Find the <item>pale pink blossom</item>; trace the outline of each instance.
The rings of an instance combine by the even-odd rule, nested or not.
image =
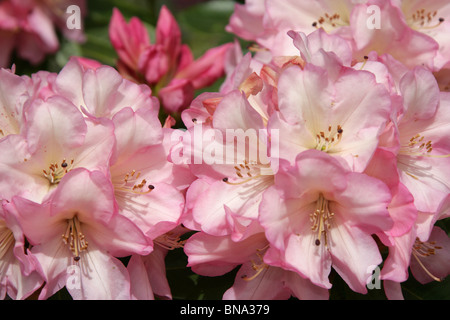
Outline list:
[[[0,299],[5,299],[6,294],[12,299],[17,300],[26,299],[35,291],[41,287],[43,283],[43,279],[40,273],[39,265],[34,257],[30,252],[28,247],[25,242],[25,238],[22,229],[15,216],[8,211],[6,207],[9,205],[7,201],[3,201],[0,211]]]
[[[169,139],[164,139],[164,134],[159,121],[157,117],[153,115],[150,109],[140,109],[135,112],[130,108],[124,108],[114,115],[113,120],[116,139],[116,147],[114,151],[114,156],[111,161],[109,171],[120,213],[135,222],[150,239],[154,239],[177,226],[184,207],[184,197],[179,189],[183,189],[183,184],[189,184],[191,175],[169,162],[167,158],[171,145]]]
[[[80,167],[106,172],[112,154],[115,141],[113,124],[108,120],[96,121],[85,119],[80,111],[72,103],[60,96],[53,96],[45,101],[37,99],[31,102],[23,116],[26,124],[21,135],[14,134],[9,135],[0,142],[3,151],[0,155],[0,197],[8,201],[14,196],[18,195],[37,202],[42,200],[57,187],[67,173],[75,168]]]
[[[400,284],[408,279],[409,275],[408,269],[410,269],[412,274],[416,280],[423,284],[433,281],[441,282],[450,272],[450,245],[448,235],[442,229],[435,225],[435,221],[448,217],[449,211],[449,200],[448,196],[440,205],[436,213],[419,212],[415,224],[410,232],[398,237],[393,237],[394,243],[388,246],[389,250],[389,255],[385,260],[383,268],[380,275],[385,284],[385,290],[386,294],[389,299],[404,299],[402,293]]]
[[[77,57],[73,57],[69,61],[59,73],[55,79],[54,90],[55,94],[62,96],[69,100],[77,107],[81,110],[86,117],[96,118],[100,117],[105,118],[112,119],[115,113],[126,107],[130,107],[135,111],[142,108],[151,110],[155,116],[158,114],[159,106],[157,99],[153,96],[150,88],[145,85],[139,85],[123,78],[114,68],[105,65],[101,66],[91,63],[87,63]]]
[[[450,97],[448,93],[440,92],[435,79],[430,72],[422,68],[416,68],[409,72],[401,79],[400,88],[403,101],[403,110],[395,122],[398,131],[399,149],[397,155],[397,164],[401,181],[413,195],[415,205],[419,211],[428,212],[434,212],[441,201],[448,195],[450,188],[448,182],[450,163],[450,146],[447,138],[449,134],[450,127],[449,110]]]
[[[303,69],[293,66],[281,73],[278,83],[278,106],[279,112],[275,112],[269,120],[268,126],[269,130],[280,129],[280,157],[292,163],[298,154],[309,149],[316,149],[327,153],[346,163],[352,170],[362,172],[371,158],[379,143],[379,137],[390,119],[391,109],[391,101],[390,94],[383,85],[377,83],[374,75],[370,72],[352,69],[334,62],[326,68],[307,63]],[[353,89],[358,86],[358,90]]]
[[[11,71],[6,69],[0,69],[0,93],[0,140],[11,134],[17,134],[21,133],[24,120],[23,115],[25,104],[29,97],[28,86],[25,79],[15,74]]]
[[[376,51],[379,55],[389,54],[409,68],[422,65],[436,72],[448,62],[448,47],[446,34],[448,29],[448,7],[446,2],[420,1],[372,0],[362,2],[346,0],[323,0],[311,2],[269,0],[264,2],[248,1],[243,5],[237,4],[228,24],[227,30],[246,40],[254,41],[263,48],[270,51],[272,56],[283,55],[289,55],[292,51],[287,34],[290,30],[299,31],[308,35],[318,29],[323,29],[326,33],[336,35],[346,40],[352,49],[354,59],[361,61],[363,57],[372,51]]]
[[[205,192],[198,192],[194,184],[199,187],[204,183],[196,181],[191,186],[192,190],[188,192],[188,200],[187,206],[192,217],[190,221],[201,226],[201,230],[214,235],[224,235],[233,234],[237,238],[247,236],[256,230],[249,228],[257,218],[259,202],[265,189],[273,183],[273,175],[276,170],[270,156],[268,138],[263,117],[251,106],[243,92],[236,90],[227,94],[223,97],[215,110],[211,125],[196,124],[185,132],[181,145],[187,154],[191,171],[200,179],[209,186]],[[226,135],[229,130],[238,135],[255,134],[249,139],[238,138],[237,145]],[[181,151],[177,148],[172,149],[171,156],[174,160],[174,153]],[[196,156],[201,156],[201,162],[196,160]]]
[[[68,173],[66,179],[62,180],[56,191],[41,204],[36,203],[17,196],[10,201],[17,213],[17,218],[28,240],[32,246],[31,251],[39,262],[45,275],[45,285],[39,295],[39,299],[46,299],[65,286],[74,299],[130,299],[131,295],[129,275],[124,265],[115,257],[123,257],[134,253],[147,254],[151,252],[152,248],[144,235],[135,224],[117,212],[112,185],[105,175],[98,171],[89,171],[80,167]],[[74,283],[70,282],[70,273],[68,268],[78,268],[78,279]]]
[[[265,258],[268,264],[275,265],[294,271],[310,279],[312,283],[325,288],[332,288],[328,277],[332,266],[353,290],[362,293],[367,292],[366,284],[374,268],[383,261],[377,245],[371,235],[378,232],[389,231],[393,226],[387,208],[391,200],[391,194],[385,184],[379,180],[360,173],[352,172],[333,157],[317,150],[309,150],[299,154],[293,167],[281,168],[275,179],[275,184],[265,192],[261,203],[259,220],[272,247],[280,251],[272,253],[270,248],[266,253]]]
[[[241,241],[236,242],[227,236],[211,236],[203,232],[199,232],[190,237],[185,244],[184,250],[188,257],[188,265],[196,273],[206,276],[220,276],[239,266],[234,283],[224,294],[223,300],[282,300],[289,299],[291,295],[300,299],[328,299],[328,290],[314,285],[308,280],[291,271],[269,265],[265,263],[264,257],[270,245],[265,237],[264,233],[258,233]]]

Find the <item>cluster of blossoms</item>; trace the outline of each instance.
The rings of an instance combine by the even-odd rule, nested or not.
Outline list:
[[[59,48],[59,41],[56,29],[60,30],[64,37],[73,41],[82,42],[85,40],[81,24],[79,28],[67,28],[67,20],[72,12],[71,8],[76,8],[76,13],[82,18],[86,13],[86,0],[5,0],[0,2],[0,41],[2,48],[0,52],[0,67],[5,68],[10,66],[13,53],[16,53],[19,58],[26,60],[33,64],[38,64],[42,62],[47,55],[55,53]]]
[[[339,0],[302,1],[249,0],[236,6],[226,30],[256,44],[244,55],[238,42],[212,49],[195,61],[188,47],[181,44],[181,32],[169,11],[163,6],[157,26],[155,44],[151,44],[143,24],[135,17],[127,24],[118,10],[113,11],[109,35],[119,57],[117,69],[83,58],[72,58],[58,74],[41,71],[27,77],[2,68],[0,76],[0,295],[22,300],[35,293],[40,300],[48,298],[65,286],[74,299],[133,299],[172,298],[165,274],[164,258],[167,250],[183,247],[190,268],[200,276],[220,276],[238,268],[234,283],[224,294],[223,299],[328,299],[332,283],[330,275],[333,269],[353,291],[364,294],[376,268],[388,299],[402,299],[401,284],[412,273],[419,282],[440,281],[450,273],[450,239],[435,223],[450,216],[450,93],[446,92],[450,67],[446,33],[450,21],[450,5],[442,1],[376,0],[361,1]],[[167,113],[180,113],[185,128],[175,128],[172,116],[160,123],[160,103]],[[225,73],[219,92],[205,92],[194,98],[195,90],[209,85]],[[181,242],[180,237],[189,231],[189,237]]]

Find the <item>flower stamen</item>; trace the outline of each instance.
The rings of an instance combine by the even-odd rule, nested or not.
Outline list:
[[[1,226],[0,231],[0,259],[2,259],[10,249],[13,245],[14,247],[15,240],[14,236],[11,230],[5,226]]]
[[[427,11],[424,9],[420,9],[413,13],[412,16],[408,19],[407,20],[408,24],[413,30],[433,29],[439,26],[443,23],[445,19],[441,17],[436,21],[437,11]]]
[[[316,246],[320,246],[322,244],[321,240],[323,236],[325,246],[328,246],[328,242],[327,233],[331,226],[330,221],[333,217],[334,213],[329,211],[328,200],[324,199],[322,193],[316,203],[316,210],[310,214],[310,220],[312,224],[311,229],[313,232],[317,232],[317,237],[314,243]]]
[[[433,150],[433,144],[431,140],[426,141],[424,136],[417,134],[411,138],[406,144],[401,145],[399,153],[410,156],[426,157],[443,158],[450,157],[450,154],[443,155],[439,155],[431,154]]]
[[[71,250],[74,257],[74,261],[80,261],[80,253],[88,248],[88,243],[85,239],[85,237],[81,231],[81,225],[76,215],[71,219],[67,220],[67,227],[65,232],[62,237],[64,244],[68,245],[70,250]]]
[[[313,27],[318,28],[316,29],[322,28],[326,30],[325,26],[326,26],[334,28],[339,27],[348,26],[348,22],[346,22],[342,19],[340,14],[336,13],[335,13],[331,15],[327,13],[326,13],[322,16],[320,16],[318,20],[313,22],[312,25]]]
[[[425,266],[421,260],[421,258],[426,258],[428,257],[436,254],[436,250],[442,249],[442,247],[438,246],[436,246],[436,242],[433,241],[429,242],[423,242],[416,238],[415,242],[412,249],[412,254],[421,267],[425,272],[428,276],[429,276],[434,280],[438,282],[439,282],[443,281],[441,279],[433,275]]]
[[[339,143],[342,138],[342,136],[344,131],[341,126],[342,125],[337,125],[336,130],[333,130],[332,126],[328,126],[328,130],[325,131],[327,132],[322,131],[317,134],[316,135],[316,149],[321,151],[328,152],[329,149]]]
[[[59,165],[57,162],[53,163],[52,162],[47,170],[42,170],[45,178],[47,178],[50,183],[50,184],[55,185],[53,184],[58,184],[64,176],[66,174],[70,171],[71,171],[73,167],[74,162],[73,158],[68,164],[64,158],[63,160]]]
[[[251,276],[243,275],[241,278],[246,281],[251,281],[258,277],[264,270],[268,269],[269,265],[268,265],[263,261],[264,255],[267,250],[269,246],[269,244],[264,247],[265,248],[257,249],[256,251],[257,258],[261,261],[257,262],[253,261],[255,260],[251,260],[252,265],[252,269],[256,272]]]
[[[115,191],[120,191],[125,193],[129,193],[141,195],[150,193],[151,191],[155,189],[154,185],[148,184],[146,179],[138,180],[141,174],[140,172],[136,172],[136,170],[132,170],[131,172],[127,173],[123,179],[119,183],[115,183],[114,186]]]
[[[246,159],[244,162],[238,165],[234,166],[236,177],[237,175],[237,182],[233,182],[227,177],[223,178],[222,181],[230,185],[241,185],[246,183],[252,180],[260,178],[267,175],[272,176],[271,171],[266,174],[262,171],[270,169],[270,166],[266,166],[258,164],[255,162],[248,162]]]

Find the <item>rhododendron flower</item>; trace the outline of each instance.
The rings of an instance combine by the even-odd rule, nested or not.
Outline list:
[[[373,269],[383,261],[376,243],[370,234],[386,231],[393,227],[387,208],[391,200],[391,194],[386,185],[379,180],[363,174],[353,172],[343,166],[332,156],[316,150],[309,150],[298,154],[294,167],[288,167],[275,176],[275,184],[265,192],[261,203],[259,219],[272,246],[281,252],[272,254],[270,248],[266,253],[265,258],[268,264],[275,265],[294,271],[310,279],[314,284],[327,288],[331,287],[328,277],[332,266],[354,291],[364,293],[368,290],[365,287]]]
[[[347,41],[352,48],[355,58],[360,60],[364,56],[375,50],[379,54],[390,54],[396,59],[410,68],[419,65],[423,65],[433,71],[440,70],[448,61],[448,40],[445,36],[448,28],[447,19],[447,3],[443,1],[436,2],[428,1],[398,1],[372,0],[363,2],[344,0],[335,1],[326,0],[309,3],[297,1],[280,1],[270,0],[265,2],[247,1],[245,5],[237,5],[226,29],[247,40],[255,41],[261,46],[269,50],[274,56],[287,54],[291,53],[287,33],[291,30],[300,31],[309,34],[318,29],[324,29],[327,33],[338,35]]]
[[[218,276],[224,274],[241,265],[234,282],[233,286],[224,293],[223,300],[275,300],[288,299],[292,295],[300,299],[327,299],[329,294],[327,290],[314,285],[308,280],[291,271],[267,265],[264,260],[265,253],[268,249],[269,244],[263,233],[258,233],[241,241],[235,242],[226,236],[211,236],[203,232],[199,232],[190,237],[184,246],[184,250],[188,256],[188,265],[195,272],[201,275],[212,276]]]
[[[90,119],[85,119],[80,111],[69,101],[59,96],[53,96],[45,101],[37,99],[30,104],[24,116],[26,124],[23,135],[10,135],[0,142],[2,150],[0,157],[0,175],[2,182],[0,186],[0,198],[10,200],[14,195],[19,195],[34,201],[39,202],[50,192],[54,190],[68,172],[74,168],[81,167],[100,170],[106,172],[115,142],[112,123],[107,120],[100,122],[95,122]]]
[[[311,64],[306,64],[303,70],[298,67],[291,67],[285,70],[280,76],[278,84],[278,104],[279,112],[274,113],[270,119],[268,126],[269,130],[280,129],[280,156],[292,163],[297,155],[304,150],[315,149],[325,152],[345,161],[355,171],[362,172],[371,158],[378,144],[379,136],[389,120],[391,109],[391,100],[389,94],[383,85],[377,84],[374,75],[368,72],[341,67],[339,73],[318,67]],[[357,91],[352,89],[358,87]]]
[[[427,212],[419,212],[416,222],[411,231],[406,234],[394,238],[394,243],[388,246],[389,250],[389,254],[385,261],[380,277],[384,280],[386,296],[390,299],[404,299],[401,289],[400,283],[406,281],[409,276],[408,269],[410,269],[412,274],[420,283],[424,284],[433,281],[442,281],[450,272],[450,244],[448,236],[443,230],[435,225],[436,221],[449,217],[450,197],[448,196],[441,203],[436,212],[431,213]]]
[[[273,175],[277,168],[276,157],[271,157],[268,136],[262,117],[249,103],[243,93],[236,90],[224,96],[215,110],[212,122],[212,128],[205,125],[205,132],[201,131],[202,124],[197,124],[185,133],[181,144],[188,153],[192,144],[191,153],[187,155],[194,158],[190,165],[192,172],[206,183],[210,185],[207,191],[198,193],[191,191],[198,196],[193,198],[192,213],[194,221],[200,224],[203,231],[215,235],[226,235],[234,232],[236,237],[240,237],[245,230],[257,217],[259,203],[263,191],[273,183]],[[201,163],[196,162],[194,157],[199,154],[203,157]],[[174,148],[170,157],[175,160],[174,154],[178,149]],[[200,133],[200,137],[195,136]]]
[[[178,223],[184,206],[184,197],[174,184],[172,175],[177,174],[173,164],[167,161],[167,153],[170,146],[164,147],[169,143],[168,139],[163,140],[163,132],[158,118],[153,115],[151,109],[140,109],[135,112],[130,108],[125,108],[114,115],[113,120],[115,127],[116,145],[115,154],[110,167],[110,173],[120,213],[134,221],[149,238],[154,239],[175,227]]]
[[[24,104],[29,97],[27,84],[25,79],[13,73],[10,70],[2,69],[0,71],[0,90],[1,94],[0,107],[0,139],[10,134],[19,134],[21,131],[23,120],[23,112]]]
[[[400,146],[397,156],[397,161],[401,182],[407,187],[414,197],[417,210],[425,212],[434,212],[441,201],[448,195],[450,188],[449,182],[450,154],[450,147],[448,138],[450,126],[449,109],[450,97],[448,93],[440,92],[436,81],[430,72],[421,68],[416,68],[409,72],[401,79],[400,86],[404,109],[397,122],[398,133]]]
[[[146,83],[151,86],[155,93],[160,99],[164,108],[169,112],[177,112],[187,107],[194,97],[194,91],[210,85],[224,74],[224,56],[232,44],[225,44],[208,50],[203,56],[195,61],[189,47],[181,43],[181,32],[178,25],[173,16],[166,7],[162,6],[156,28],[156,37],[154,45],[150,43],[150,39],[143,23],[137,18],[133,17],[128,25],[119,10],[114,9],[109,31],[111,42],[119,56],[118,69],[125,77],[140,83]]]
[[[37,263],[34,257],[30,254],[28,249],[25,244],[25,238],[18,222],[14,215],[10,214],[7,210],[3,210],[3,203],[0,209],[0,299],[4,299],[6,294],[11,298],[17,300],[26,299],[35,291],[43,285],[43,278],[36,269]],[[3,201],[6,207],[9,204],[5,201]]]
[[[41,63],[47,54],[55,53],[59,47],[59,42],[57,33],[55,28],[60,29],[64,36],[71,40],[80,42],[84,41],[84,36],[82,28],[71,29],[67,28],[66,21],[69,16],[66,12],[69,5],[76,5],[80,10],[80,14],[79,18],[82,19],[86,12],[86,4],[84,0],[44,1],[33,0],[27,1],[8,0],[0,2],[0,41],[2,49],[0,56],[0,67],[10,67],[10,58],[15,49],[20,57],[29,61],[34,64]]]
[[[115,113],[126,107],[130,107],[135,111],[141,108],[150,109],[156,117],[159,109],[159,104],[156,98],[152,96],[152,91],[147,85],[139,85],[123,78],[114,68],[105,65],[92,67],[89,67],[76,57],[72,57],[69,61],[59,73],[56,77],[53,90],[55,94],[60,95],[71,101],[77,107],[81,110],[86,117],[90,117],[97,118],[101,117],[112,119]]]
[[[62,180],[56,191],[41,204],[36,203],[17,196],[13,198],[11,203],[14,207],[18,220],[32,247],[31,251],[40,263],[45,276],[45,285],[40,294],[41,299],[47,298],[65,286],[74,299],[130,299],[130,282],[128,273],[124,265],[115,258],[133,254],[148,254],[152,249],[143,233],[128,219],[117,213],[112,186],[108,179],[99,171],[90,171],[80,168],[67,173],[66,179]],[[73,285],[66,285],[68,274],[68,267],[73,265],[79,268],[79,286]]]

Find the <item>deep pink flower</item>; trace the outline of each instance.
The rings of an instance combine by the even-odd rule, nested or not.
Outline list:
[[[175,19],[166,7],[162,6],[156,27],[156,38],[154,44],[151,44],[147,31],[141,21],[133,16],[128,25],[119,10],[114,9],[109,30],[111,42],[119,55],[118,68],[123,76],[138,83],[145,83],[151,86],[155,95],[159,97],[164,108],[169,112],[178,112],[187,107],[194,97],[195,90],[209,86],[224,74],[224,65],[225,55],[232,45],[231,43],[210,49],[201,57],[195,60],[189,47],[181,43],[181,32]]]
[[[70,5],[76,5],[80,10],[80,19],[83,19],[86,12],[86,5],[85,0],[65,1],[45,1],[31,0],[25,1],[13,0],[1,1],[0,8],[0,41],[2,49],[0,55],[0,67],[10,67],[11,61],[10,60],[12,52],[16,50],[20,58],[25,59],[34,64],[41,63],[47,54],[55,53],[59,47],[59,42],[56,30],[58,28],[63,34],[63,35],[71,40],[80,42],[84,40],[83,28],[77,29],[68,29],[65,22],[70,15],[65,12]]]
[[[155,95],[159,97],[167,112],[178,112],[187,107],[194,97],[195,90],[209,86],[224,74],[224,65],[225,55],[232,44],[225,44],[211,49],[195,61],[188,46],[181,43],[181,32],[175,19],[166,7],[162,6],[156,28],[156,38],[154,44],[151,44],[147,31],[141,21],[133,16],[128,25],[119,10],[114,9],[109,31],[111,41],[119,56],[118,68],[123,76],[138,83],[145,83],[151,86]]]

